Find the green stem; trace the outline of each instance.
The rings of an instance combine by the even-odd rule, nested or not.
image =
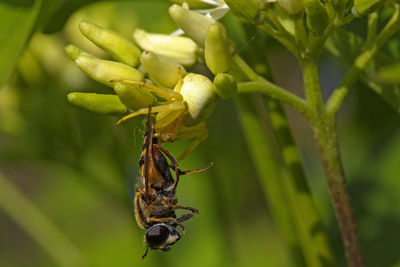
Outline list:
[[[294,43],[294,36],[289,33],[286,29],[281,23],[276,16],[273,10],[272,9],[268,9],[266,12],[268,18],[273,24],[277,29],[279,33],[281,33],[289,42]]]
[[[55,225],[47,218],[26,198],[18,191],[12,183],[10,183],[0,172],[0,206],[5,212],[8,215],[40,245],[53,259],[59,266],[85,266],[86,264],[83,257],[79,251]]]
[[[335,17],[337,18],[333,20],[333,24],[331,22],[321,37],[312,38],[307,47],[306,51],[312,58],[316,59],[321,52],[321,51],[324,46],[325,41],[327,40],[332,33],[340,28],[344,25],[350,22],[354,19],[354,17],[351,13],[344,18],[342,19]]]
[[[335,117],[327,112],[322,98],[318,72],[316,62],[304,60],[301,63],[303,73],[304,85],[307,97],[313,116],[309,119],[316,141],[318,145],[324,171],[332,199],[335,212],[340,228],[349,267],[359,267],[364,266],[363,257],[358,235],[357,225],[353,214],[344,174],[342,163],[340,158],[337,137],[337,131],[335,121]]]
[[[335,116],[353,86],[358,79],[360,75],[367,65],[375,55],[378,50],[398,31],[400,22],[400,8],[397,3],[395,6],[395,12],[392,17],[382,31],[374,38],[366,43],[361,53],[355,60],[353,64],[349,69],[337,89],[331,95],[327,102],[327,112],[332,115]]]
[[[284,163],[287,179],[284,180],[287,182],[286,186],[291,191],[287,196],[291,198],[291,202],[295,208],[294,215],[296,219],[296,228],[302,247],[307,247],[308,249],[303,251],[307,266],[319,266],[323,267],[336,266],[336,261],[329,243],[328,236],[323,222],[318,211],[308,185],[302,165],[301,158],[290,130],[290,127],[281,105],[278,101],[268,99],[266,102],[267,109],[276,140],[281,153],[281,157]]]
[[[265,112],[265,108],[264,103],[256,102],[255,104],[261,117],[269,117],[276,140],[281,154],[281,158],[285,166],[285,173],[286,177],[281,178],[284,182],[280,182],[280,190],[284,195],[287,200],[287,205],[290,216],[294,224],[292,226],[299,242],[302,254],[307,266],[336,266],[335,261],[322,220],[317,210],[306,180],[302,166],[301,159],[290,131],[289,124],[280,103],[272,99],[267,99],[266,104],[268,115]],[[240,59],[235,61],[249,79],[258,82],[266,80],[255,73],[244,61]],[[266,145],[260,146],[261,144],[254,135],[254,130],[248,133],[249,146],[252,151],[261,150],[260,154],[264,151],[271,151],[270,145]],[[240,113],[245,132],[253,128],[247,128],[246,120],[250,120],[241,113],[243,109],[240,109]],[[266,166],[265,159],[260,159],[258,154],[255,158],[255,162],[261,165],[260,169]],[[261,86],[259,92],[269,96],[267,86]],[[264,179],[271,179],[271,174],[267,172]],[[268,124],[268,119],[264,119],[264,125]],[[243,90],[239,89],[239,92],[250,92]],[[304,101],[300,99],[302,102],[301,106],[305,105]],[[272,139],[267,137],[268,141]]]
[[[238,93],[261,93],[267,95],[272,98],[281,101],[286,104],[287,104],[297,110],[301,113],[305,115],[309,112],[305,101],[289,92],[283,90],[279,87],[269,82],[244,82],[238,84]]]
[[[372,42],[375,37],[376,37],[378,28],[379,18],[379,12],[377,11],[374,12],[369,14],[368,17],[368,26],[367,41],[366,41],[367,43]]]
[[[267,24],[265,23],[261,25],[258,25],[260,29],[264,30],[265,32],[274,38],[290,51],[292,53],[295,55],[298,55],[298,50],[295,45],[291,42],[281,33],[277,31]]]
[[[349,267],[363,267],[364,263],[361,245],[359,240],[359,236],[355,219],[353,213],[349,194],[346,183],[342,164],[339,152],[337,132],[334,118],[329,116],[325,114],[313,124],[314,136],[317,142],[321,159],[323,164],[324,171],[332,199],[335,212],[340,228],[346,256]]]
[[[301,19],[296,19],[294,20],[295,38],[296,44],[299,48],[300,46],[302,50],[304,49],[307,43],[308,39],[306,30],[304,24],[303,18],[299,18]]]
[[[297,96],[274,84],[266,80],[259,76],[237,55],[232,58],[236,64],[242,71],[252,82],[244,82],[238,84],[238,92],[243,93],[252,93],[256,92],[261,93],[268,96],[287,104],[300,112],[306,116],[309,114],[308,108],[306,102]]]
[[[300,61],[303,74],[304,88],[308,105],[310,109],[310,111],[314,116],[318,116],[321,112],[324,107],[323,97],[322,96],[317,65],[315,61],[306,59]],[[313,119],[315,118],[310,118]]]

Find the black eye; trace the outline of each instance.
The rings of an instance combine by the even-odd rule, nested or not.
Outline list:
[[[146,234],[146,238],[147,244],[151,247],[156,247],[162,245],[168,238],[170,234],[170,230],[167,226],[160,224],[156,224],[147,230]]]

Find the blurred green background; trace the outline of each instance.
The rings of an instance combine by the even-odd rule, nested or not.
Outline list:
[[[15,25],[10,32],[0,32],[1,47],[0,52],[5,57],[0,64],[0,81],[10,80],[0,90],[0,266],[295,266],[287,244],[271,217],[243,135],[233,100],[219,100],[216,110],[207,121],[210,136],[189,157],[180,163],[182,169],[200,168],[212,161],[215,166],[205,173],[183,177],[177,191],[180,203],[200,209],[202,213],[186,223],[187,234],[167,253],[152,250],[144,262],[139,257],[144,253],[143,236],[134,219],[131,200],[138,171],[138,163],[142,141],[143,118],[136,118],[119,127],[114,124],[118,118],[103,116],[79,109],[69,104],[66,99],[67,92],[77,91],[110,93],[110,89],[87,78],[65,55],[63,48],[66,44],[72,43],[100,57],[107,56],[83,37],[78,30],[78,24],[83,18],[117,31],[129,38],[136,26],[151,32],[170,33],[176,29],[166,12],[170,3],[166,1],[95,2],[91,1],[42,1],[42,9],[37,8],[40,1],[4,1],[0,2],[0,21],[9,25]],[[380,267],[400,265],[400,125],[399,114],[371,90],[359,84],[345,104],[339,118],[341,152],[366,259],[367,265]],[[310,130],[303,119],[291,110],[287,111],[296,141],[301,151],[309,183],[319,210],[328,228],[339,266],[345,266],[340,236],[331,206],[329,195]],[[292,57],[271,40],[267,50],[272,71],[279,84],[302,95],[300,72]],[[330,58],[326,56],[321,63],[322,82],[327,94],[337,83],[344,70]],[[252,39],[258,38],[257,34],[239,42],[239,52],[245,55],[250,53]],[[165,147],[178,156],[189,143],[178,141]],[[17,47],[31,37],[26,46]]]

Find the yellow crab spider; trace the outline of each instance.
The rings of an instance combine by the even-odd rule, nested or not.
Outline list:
[[[209,116],[215,106],[216,98],[216,89],[214,85],[209,79],[204,76],[199,74],[190,73],[178,81],[173,91],[161,88],[149,82],[139,82],[128,80],[118,80],[117,82],[139,86],[140,88],[151,92],[166,101],[156,106],[152,107],[151,112],[156,114],[155,130],[157,136],[161,142],[172,142],[176,140],[195,139],[177,160],[183,159],[201,143],[207,138],[208,134],[204,120]],[[123,122],[138,115],[144,115],[148,114],[148,108],[142,108],[120,119],[117,123],[118,125]]]

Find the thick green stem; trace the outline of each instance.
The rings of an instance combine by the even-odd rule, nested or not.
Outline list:
[[[335,121],[335,117],[327,112],[322,97],[318,72],[316,62],[311,60],[304,60],[301,63],[303,73],[304,85],[308,102],[310,106],[312,116],[308,118],[313,130],[316,141],[319,149],[324,171],[332,199],[335,212],[339,225],[345,249],[347,260],[349,267],[360,267],[364,266],[362,251],[359,240],[357,227],[353,213],[343,170],[342,164],[339,153],[337,131]]]
[[[360,267],[364,266],[363,255],[356,223],[353,213],[342,164],[339,152],[337,132],[334,118],[326,115],[321,116],[321,120],[315,122],[313,126],[314,133],[318,146],[325,174],[332,199],[335,212],[340,228],[346,256],[349,267]]]
[[[296,219],[296,232],[299,237],[302,247],[308,247],[308,249],[303,251],[304,256],[308,266],[319,266],[323,267],[336,266],[336,261],[332,252],[324,223],[321,218],[307,183],[300,155],[290,130],[290,126],[280,103],[269,98],[266,102],[267,111],[269,115],[272,127],[281,155],[285,168],[287,179],[285,179],[289,192],[288,196],[293,204],[295,210],[294,215]]]
[[[263,123],[266,128],[272,128],[274,138],[275,137],[281,154],[277,155],[275,150],[275,158],[280,158],[285,166],[284,171],[285,175],[275,183],[281,187],[279,189],[286,199],[288,211],[293,224],[289,225],[293,228],[290,233],[294,232],[301,250],[302,256],[307,266],[336,266],[335,261],[323,223],[314,202],[305,177],[300,156],[290,131],[289,124],[283,110],[281,105],[278,101],[268,98],[266,101],[266,109],[263,101],[254,101],[256,106],[260,123]],[[256,92],[261,93],[267,96],[280,95],[283,91],[288,94],[287,98],[283,97],[282,102],[288,103],[283,99],[290,99],[294,98],[296,109],[304,110],[304,113],[308,113],[308,108],[303,100],[297,97],[257,75],[241,58],[237,58],[235,62],[251,81],[259,85],[249,86],[243,84],[239,86],[239,92]],[[249,132],[248,135],[250,150],[254,153],[267,153],[264,151],[271,151],[271,146],[268,142],[262,146],[255,136],[255,132]],[[242,105],[240,115],[244,124],[244,130],[246,131],[250,118],[242,113]],[[255,162],[260,164],[260,169],[266,166],[267,158],[261,159],[255,155]],[[268,182],[272,183],[275,178],[271,178],[267,170],[264,183]],[[271,135],[266,140],[274,139]],[[270,90],[278,94],[271,94]],[[270,122],[271,126],[267,126]],[[267,110],[268,114],[264,111]]]
[[[306,100],[308,103],[312,117],[319,116],[324,107],[324,104],[320,86],[319,76],[318,71],[317,63],[313,60],[306,59],[301,61],[301,66],[303,74],[304,88],[306,96]],[[310,119],[315,119],[314,117]]]

